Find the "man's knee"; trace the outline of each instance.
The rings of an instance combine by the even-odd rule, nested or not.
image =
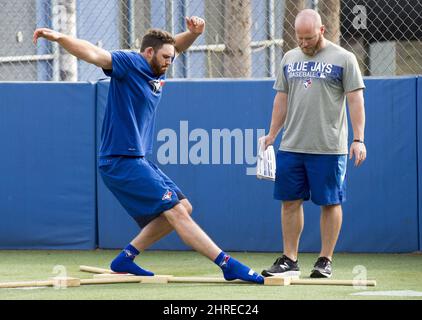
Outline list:
[[[324,213],[342,213],[342,208],[341,204],[335,204],[331,205],[327,205],[321,206],[321,212]]]
[[[282,212],[286,214],[298,212],[297,211],[302,208],[301,207],[303,202],[303,200],[296,200],[292,201],[283,201],[282,206]]]
[[[190,215],[188,211],[182,203],[180,203],[168,210],[164,211],[164,214],[171,224],[174,224],[171,222],[175,222],[180,221],[187,219],[190,219]]]
[[[193,211],[193,208],[191,204],[188,200],[189,199],[182,199],[180,202],[185,208],[187,211],[189,215],[191,215]]]

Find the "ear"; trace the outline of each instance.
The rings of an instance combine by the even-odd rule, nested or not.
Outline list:
[[[323,34],[324,34],[326,29],[325,26],[326,25],[321,25],[320,30],[322,35]]]
[[[144,51],[146,55],[148,58],[152,58],[154,54],[154,50],[153,47],[147,47]]]

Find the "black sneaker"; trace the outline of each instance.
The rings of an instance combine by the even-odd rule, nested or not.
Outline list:
[[[287,257],[288,256],[283,255],[282,257],[277,258],[273,265],[268,269],[262,271],[261,273],[264,277],[275,276],[285,276],[287,277],[300,276],[300,271],[297,260],[296,262]]]
[[[328,258],[324,257],[319,257],[315,264],[310,276],[312,278],[330,278],[332,275],[332,264],[330,260]]]

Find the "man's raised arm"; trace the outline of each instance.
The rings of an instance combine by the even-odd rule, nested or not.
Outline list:
[[[205,21],[201,18],[194,16],[190,17],[186,17],[186,22],[188,30],[182,33],[177,34],[175,37],[176,42],[175,44],[175,48],[178,53],[180,53],[188,49],[193,43],[197,38],[197,37],[201,35],[205,29]]]
[[[98,47],[87,41],[75,38],[55,31],[47,28],[39,28],[34,31],[33,40],[34,44],[36,44],[39,38],[44,38],[52,42],[56,42],[71,54],[78,58],[87,62],[95,65],[104,69],[108,70],[112,69],[112,62],[111,53],[99,47]]]

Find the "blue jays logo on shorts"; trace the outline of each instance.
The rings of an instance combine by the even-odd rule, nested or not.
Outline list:
[[[165,81],[163,80],[155,80],[157,79],[149,81],[150,86],[151,85],[153,93],[156,94],[160,93],[162,88],[164,85]]]
[[[310,78],[306,78],[303,83],[304,84],[304,88],[307,89],[311,87],[312,85],[312,79]]]
[[[162,200],[171,200],[172,192],[170,190],[166,190],[168,191],[163,195]]]

